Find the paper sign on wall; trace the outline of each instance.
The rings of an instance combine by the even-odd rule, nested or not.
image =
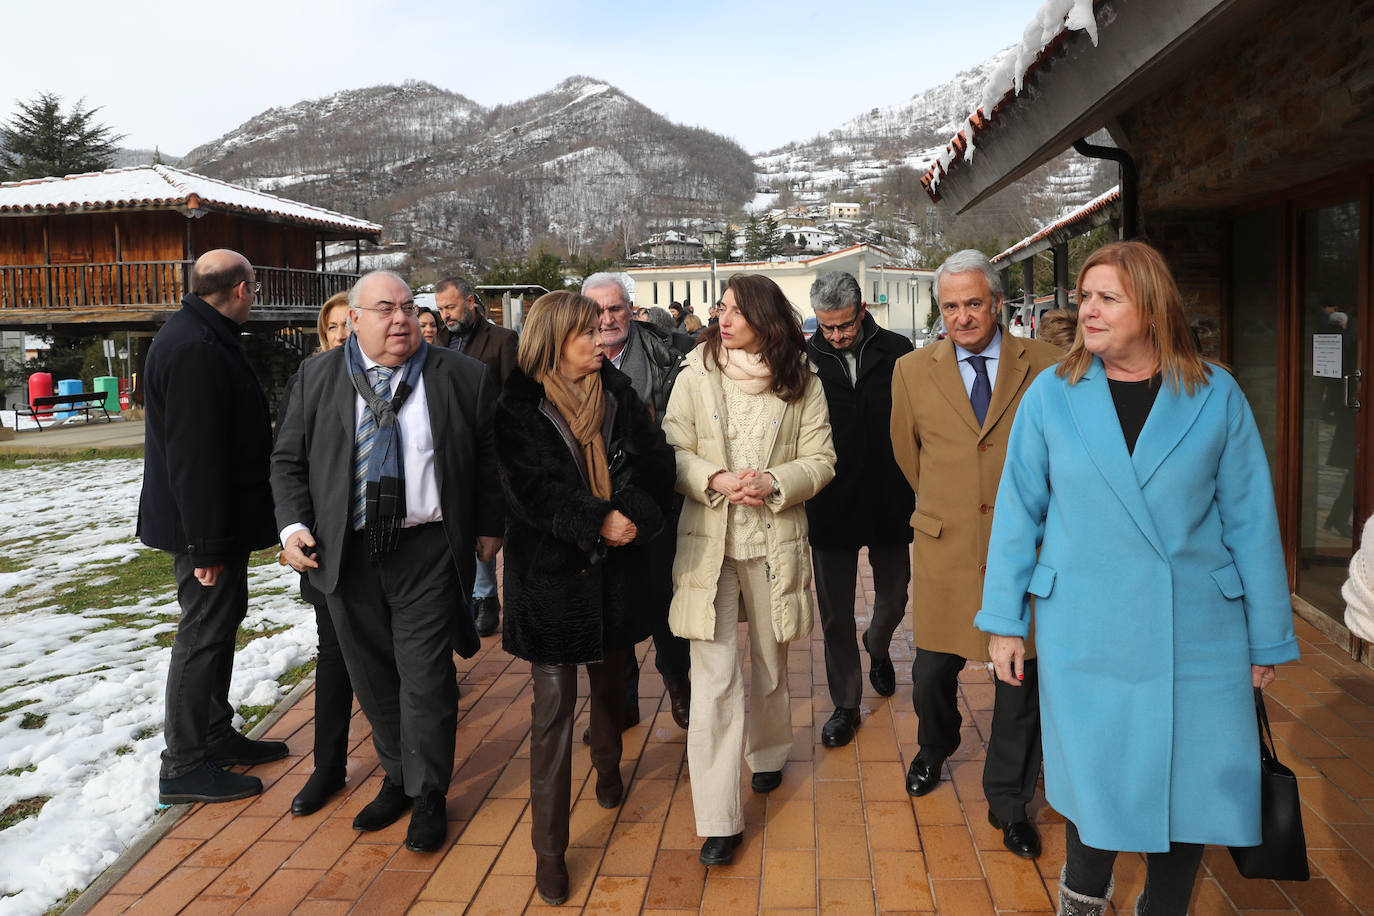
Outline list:
[[[1313,355],[1313,377],[1342,378],[1342,334],[1314,334],[1312,338]]]

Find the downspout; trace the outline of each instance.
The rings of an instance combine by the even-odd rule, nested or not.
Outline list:
[[[1081,137],[1073,143],[1074,150],[1085,157],[1112,160],[1118,163],[1120,167],[1121,204],[1122,208],[1122,232],[1123,240],[1135,239],[1138,235],[1138,175],[1136,166],[1130,154],[1120,148],[1090,144]]]

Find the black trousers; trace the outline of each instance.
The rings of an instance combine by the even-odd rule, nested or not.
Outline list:
[[[463,608],[463,595],[457,570],[441,524],[437,523],[402,530],[398,546],[375,564],[370,560],[365,533],[351,531],[345,541],[338,588],[328,596],[328,605],[354,690],[372,728],[374,745],[388,778],[413,798],[435,791],[447,794],[453,771],[458,693],[450,637],[452,615]]]
[[[996,681],[993,720],[987,748],[982,787],[990,809],[1001,820],[1009,823],[1025,820],[1025,807],[1033,798],[1042,762],[1037,667],[1035,659],[1027,659],[1024,668],[1025,679],[1018,688]],[[918,648],[912,668],[914,710],[918,716],[918,739],[921,755],[927,758],[946,758],[959,746],[962,721],[957,704],[957,678],[967,661],[961,656]]]
[[[862,697],[862,668],[855,616],[855,601],[859,550],[821,550],[813,547],[811,551],[820,620],[823,634],[826,670],[831,699],[835,707],[858,708]],[[869,546],[868,554],[874,577],[875,595],[873,613],[866,639],[869,650],[876,659],[886,658],[893,634],[902,621],[907,603],[910,578],[909,544]]]
[[[211,747],[231,734],[233,710],[228,701],[237,631],[246,614],[248,597],[246,578],[248,553],[225,563],[214,586],[204,588],[194,576],[195,560],[183,553],[173,554],[173,565],[181,611],[171,653],[165,693],[165,749],[161,757],[160,778],[178,778],[202,765]]]
[[[534,697],[532,703],[530,781],[531,805],[531,838],[533,850],[540,855],[562,855],[568,846],[571,796],[571,759],[574,712],[577,696],[577,665],[531,663]],[[590,687],[590,739],[592,764],[598,773],[618,769],[622,753],[620,714],[623,704],[623,673],[629,649],[607,652],[602,662],[587,665]]]
[[[1172,843],[1168,852],[1146,854],[1147,870],[1146,881],[1137,906],[1131,911],[1141,916],[1185,916],[1204,851],[1202,844]],[[1067,822],[1066,843],[1065,884],[1077,893],[1092,897],[1102,897],[1110,881],[1117,852],[1097,849],[1083,844],[1074,823]],[[1119,903],[1117,909],[1119,913],[1127,912],[1127,904]]]
[[[317,770],[345,770],[347,765],[349,727],[352,710],[353,690],[337,634],[326,602],[314,604],[318,638],[318,652],[315,675],[314,763]]]

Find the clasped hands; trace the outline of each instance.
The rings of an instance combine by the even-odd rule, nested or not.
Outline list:
[[[718,472],[711,477],[709,484],[710,489],[723,495],[734,505],[761,506],[774,490],[775,482],[771,474],[751,468],[747,468],[737,472],[725,471]]]

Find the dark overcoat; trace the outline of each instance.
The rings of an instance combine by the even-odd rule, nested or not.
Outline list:
[[[578,664],[601,661],[605,651],[629,647],[649,636],[667,609],[644,597],[655,590],[654,569],[646,544],[660,529],[671,507],[675,470],[673,452],[630,385],[630,379],[606,361],[600,371],[606,406],[603,434],[615,489],[610,501],[592,495],[570,429],[545,395],[544,387],[517,368],[507,380],[498,404],[495,428],[501,480],[508,501],[504,578],[503,647],[512,655],[540,664]],[[607,547],[598,535],[607,513],[616,508],[637,525],[638,539],[623,547]]]
[[[150,346],[143,374],[146,417],[144,476],[137,527],[138,538],[150,547],[188,555],[197,567],[215,566],[276,542],[269,474],[272,434],[267,400],[239,340],[241,328],[196,295],[185,295],[181,309],[166,322]]]
[[[896,360],[914,349],[907,338],[879,327],[871,314],[865,315],[862,340],[856,346],[857,371],[851,383],[845,357],[819,332],[812,336],[807,347],[825,392],[837,460],[834,480],[806,503],[811,546],[823,550],[854,550],[864,546],[886,546],[912,543],[910,519],[915,503],[913,490],[894,459],[890,429],[892,406],[892,376]]]
[[[272,461],[272,482],[279,531],[296,522],[306,525],[317,542],[319,567],[306,573],[313,585],[327,595],[337,589],[349,529],[356,429],[356,393],[348,374],[344,346],[308,357],[300,366],[299,379],[281,416]],[[474,546],[479,536],[500,537],[505,525],[505,505],[494,474],[495,454],[491,425],[496,401],[490,372],[476,360],[435,347],[426,347],[422,373],[430,423],[430,437],[444,533],[463,588],[453,598],[457,650],[469,658],[481,645],[462,595],[469,593],[474,577]]]

